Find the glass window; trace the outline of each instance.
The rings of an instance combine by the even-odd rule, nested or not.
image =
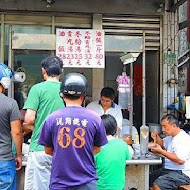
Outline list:
[[[48,51],[42,51],[16,50],[14,54],[14,71],[19,72],[24,72],[26,75],[26,79],[23,83],[17,82],[14,83],[14,97],[18,104],[20,109],[22,109],[25,101],[26,101],[28,93],[31,87],[35,84],[43,81],[43,78],[41,72],[41,63],[42,59],[50,55],[50,52]]]
[[[49,25],[48,27],[44,26],[28,25],[13,25],[12,27],[14,32],[16,33],[20,33],[35,34],[51,34],[51,28]],[[5,62],[7,65],[8,61],[9,44],[9,37],[10,29],[10,25],[7,25],[6,23],[5,28],[5,53],[4,51],[5,55]]]
[[[35,84],[42,81],[41,68],[41,60],[46,57],[50,55],[52,53],[49,51],[32,51],[24,50],[20,51],[16,50],[18,51],[14,51],[14,66],[13,70],[18,72],[23,70],[26,74],[26,81],[23,83],[14,83],[14,97],[17,101],[19,105],[19,107],[21,110],[27,97],[27,94],[30,88]],[[13,25],[12,28],[15,33],[38,34],[51,34],[51,27],[31,25]],[[8,64],[9,44],[10,25],[5,25],[5,63]]]
[[[5,64],[8,64],[8,59],[9,45],[9,29],[10,29],[9,25],[5,25],[4,38],[5,36],[5,45],[4,49],[5,47],[4,52],[4,60]]]
[[[38,26],[34,25],[13,25],[13,31],[16,33],[20,33],[35,34],[51,34],[51,27]]]

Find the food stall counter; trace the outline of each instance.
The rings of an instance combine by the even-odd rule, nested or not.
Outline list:
[[[158,155],[154,154],[150,152],[144,157],[139,157],[136,159],[127,160],[126,163],[126,181],[125,190],[128,190],[132,188],[135,188],[139,190],[148,190],[149,188],[149,177],[150,165],[157,165],[162,164],[162,158]]]

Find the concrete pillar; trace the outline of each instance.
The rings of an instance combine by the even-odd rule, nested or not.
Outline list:
[[[104,69],[92,69],[92,100],[98,100],[100,96],[100,92],[101,90],[104,86]],[[100,29],[101,31],[102,27],[102,15],[100,14],[94,14],[93,17],[93,29]]]

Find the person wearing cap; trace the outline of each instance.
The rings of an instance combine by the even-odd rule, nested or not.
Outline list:
[[[122,122],[123,118],[122,114],[121,109],[115,102],[114,104],[115,94],[115,90],[109,87],[104,87],[101,91],[100,96],[100,100],[98,101],[94,101],[88,104],[86,108],[90,109],[94,111],[99,115],[108,114],[112,115],[116,120],[118,128],[118,130],[117,135],[122,129]]]
[[[8,97],[4,94],[5,90],[9,88],[13,74],[13,73],[10,68],[6,65],[2,63],[0,63],[0,189],[7,189],[16,190],[16,170],[20,170],[22,166],[22,133],[20,117],[21,117],[19,109],[17,102],[13,99]],[[13,139],[15,145],[16,153],[15,157],[14,157],[12,149],[12,141]]]
[[[59,97],[60,84],[59,80],[63,69],[63,63],[58,57],[54,56],[50,56],[44,59],[43,59],[41,63],[42,69],[41,69],[43,77],[45,81],[35,85],[31,88],[26,101],[24,105],[23,109],[26,110],[24,125],[28,125],[29,126],[34,125],[33,129],[29,151],[29,154],[25,173],[25,177],[24,190],[48,190],[49,183],[50,179],[51,168],[52,158],[50,155],[45,154],[44,147],[38,144],[38,139],[41,131],[42,125],[45,121],[46,117],[54,111],[64,107],[63,100]]]
[[[66,107],[54,112],[50,115],[49,115],[44,124],[42,130],[39,140],[39,144],[43,145],[47,154],[53,155],[52,163],[51,180],[49,189],[52,190],[64,189],[75,190],[96,190],[96,183],[97,179],[94,161],[94,155],[100,151],[100,147],[107,143],[106,133],[101,118],[94,112],[81,106],[87,93],[87,81],[85,77],[78,73],[71,73],[65,76],[61,84],[60,94],[64,101],[65,101]]]

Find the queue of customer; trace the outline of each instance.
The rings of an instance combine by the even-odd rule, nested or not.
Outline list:
[[[88,83],[85,77],[78,73],[71,73],[65,76],[62,82],[59,82],[63,67],[62,61],[57,56],[50,56],[41,61],[42,66],[41,70],[45,81],[35,85],[31,88],[24,106],[26,112],[24,124],[29,126],[33,132],[30,147],[30,152],[27,161],[24,190],[34,190],[38,189],[43,190],[49,189],[54,190],[62,189],[77,190],[102,190],[106,189],[113,190],[122,190],[125,185],[125,161],[132,158],[132,148],[121,140],[114,137],[116,133],[120,132],[122,128],[122,112],[118,105],[114,103],[115,92],[111,87],[106,87],[101,90],[100,96],[100,100],[92,102],[85,108],[81,106],[87,94]],[[162,154],[165,158],[165,164],[163,168],[153,172],[150,177],[150,189],[157,190],[174,189],[181,185],[190,184],[190,139],[189,135],[179,128],[178,120],[174,115],[168,114],[161,119],[162,130],[167,138],[161,139],[155,131],[151,135],[155,142],[157,142],[156,146],[151,148],[151,152]],[[5,189],[16,190],[16,170],[21,169],[22,161],[21,151],[22,145],[22,136],[19,110],[16,101],[3,95],[4,90],[8,88],[13,74],[10,68],[3,64],[0,64],[0,98],[1,102],[0,117],[0,148],[0,185],[0,189]],[[16,156],[14,159],[11,147],[11,140],[14,141],[16,149]],[[11,167],[11,171],[9,174],[1,171],[2,167]],[[8,175],[12,177],[7,183]],[[8,109],[1,109],[4,107]]]

